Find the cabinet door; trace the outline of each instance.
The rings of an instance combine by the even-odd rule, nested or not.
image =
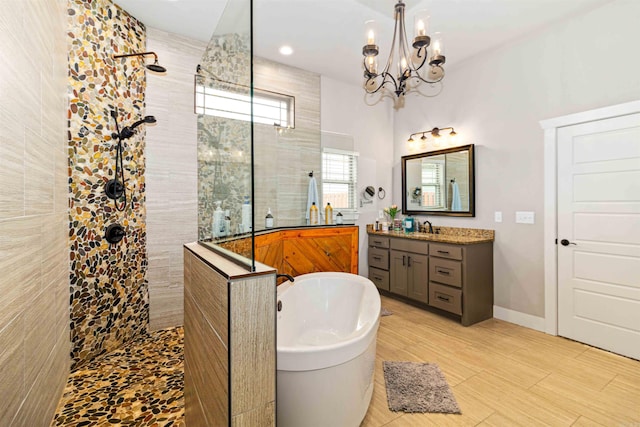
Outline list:
[[[428,268],[429,256],[410,253],[407,256],[407,281],[408,287],[407,292],[407,296],[412,299],[426,303],[428,303]]]
[[[401,295],[407,296],[407,260],[408,254],[402,251],[390,250],[390,292]]]

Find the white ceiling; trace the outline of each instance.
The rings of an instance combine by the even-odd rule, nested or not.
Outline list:
[[[316,72],[339,80],[355,84],[362,84],[361,51],[364,40],[363,23],[370,18],[380,22],[380,44],[382,62],[386,61],[393,30],[393,10],[396,0],[254,0],[254,53],[258,56]],[[520,38],[552,23],[602,5],[613,0],[405,0],[406,7],[407,38],[412,39],[413,16],[417,10],[427,9],[431,16],[431,29],[443,32],[447,59],[446,70],[470,57]],[[227,0],[114,0],[119,5],[148,26],[206,41],[210,39],[227,4]],[[287,58],[279,54],[278,47],[288,43],[295,53]],[[249,0],[229,0],[235,4],[249,4]]]

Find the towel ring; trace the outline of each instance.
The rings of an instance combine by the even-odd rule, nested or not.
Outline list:
[[[386,193],[384,189],[381,187],[379,187],[378,190],[378,198],[381,200],[385,198],[386,197]]]

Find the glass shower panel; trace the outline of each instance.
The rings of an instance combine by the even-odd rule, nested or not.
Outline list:
[[[251,0],[229,0],[202,58],[195,77],[195,111],[198,115],[198,225],[199,241],[214,250],[253,270],[255,265],[253,249],[254,230],[253,146],[253,97]]]

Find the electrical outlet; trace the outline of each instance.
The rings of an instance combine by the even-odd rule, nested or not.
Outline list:
[[[384,216],[383,210],[379,210],[378,213],[378,218],[383,218]]]
[[[535,213],[530,211],[520,211],[516,212],[516,223],[530,224],[534,224],[535,222]]]
[[[495,211],[494,214],[494,221],[497,223],[501,223],[502,221],[502,212],[500,211]]]

